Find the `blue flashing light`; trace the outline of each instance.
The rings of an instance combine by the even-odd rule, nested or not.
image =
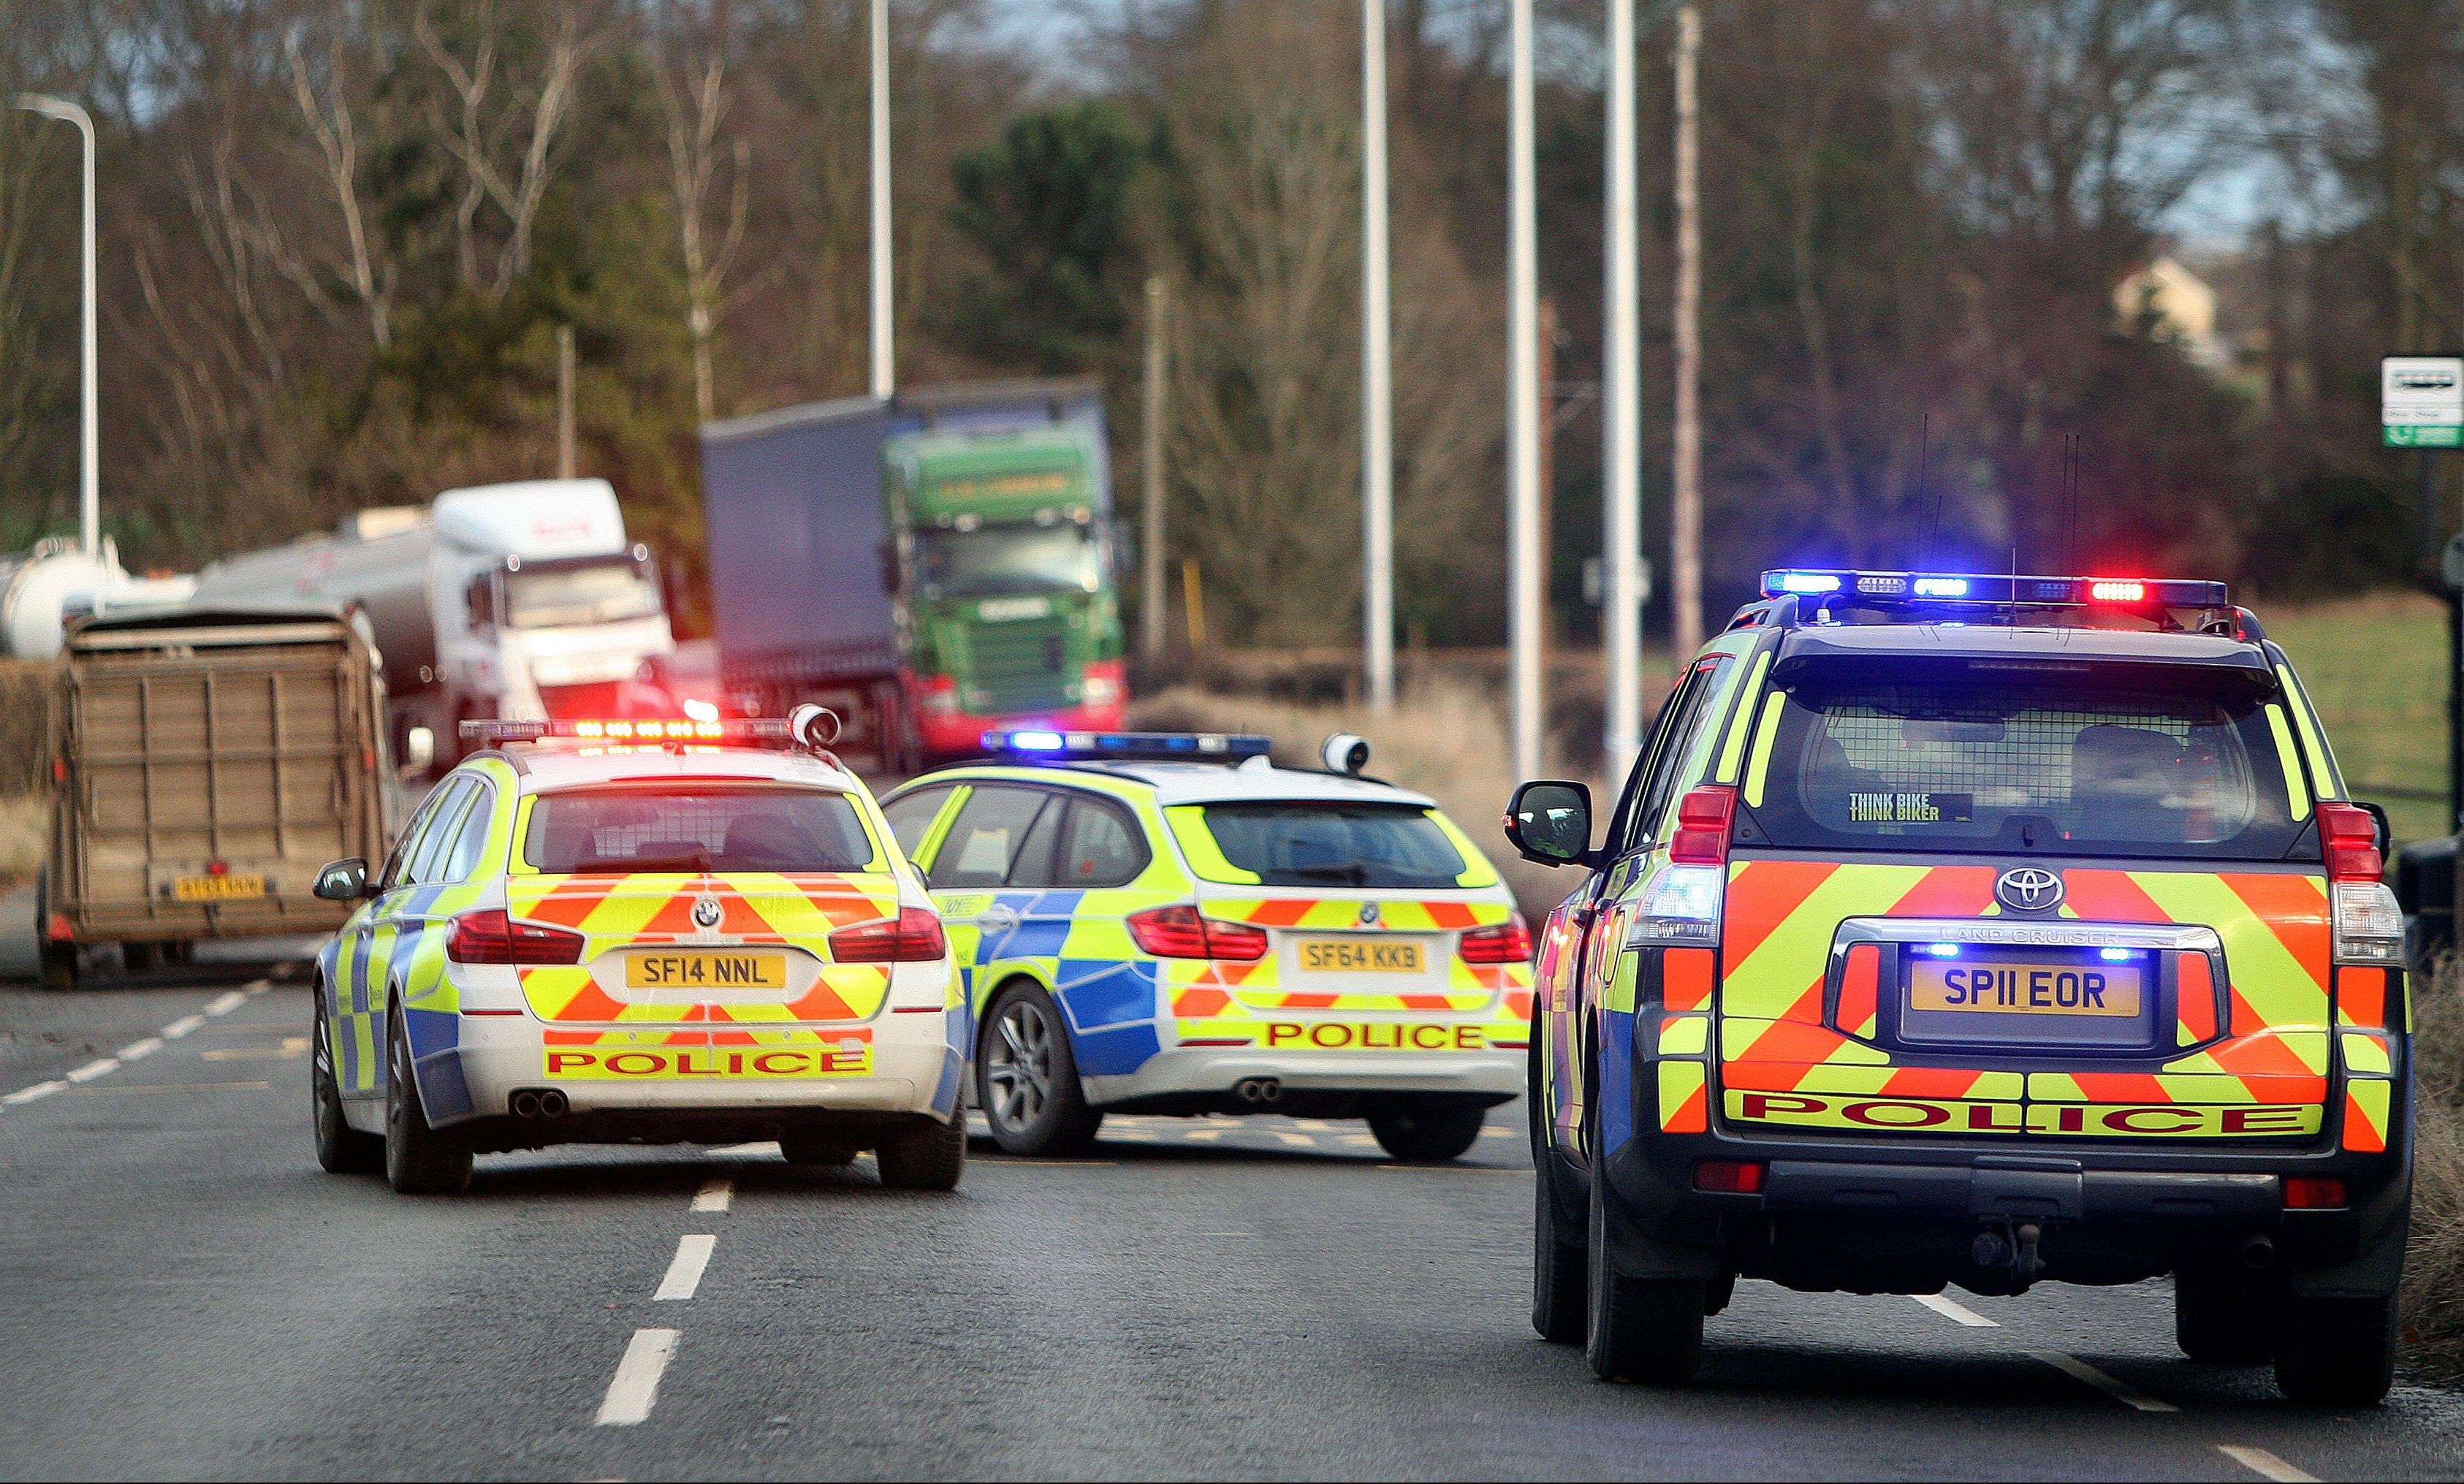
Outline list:
[[[1932,956],[1939,958],[1958,958],[1962,951],[1960,945],[1947,943],[1936,943],[1925,946],[1924,951]]]
[[[2106,948],[2100,950],[2100,957],[2108,962],[2124,962],[2135,956],[2133,950],[2118,948]]]
[[[1007,739],[1007,747],[1012,750],[1025,752],[1055,753],[1063,751],[1067,745],[1063,734],[1053,731],[1028,731],[1010,733]]]
[[[1967,578],[1955,577],[1918,577],[1913,581],[1913,590],[1916,596],[1923,598],[1944,598],[1954,599],[1968,597],[1970,585]]]
[[[1027,760],[1174,760],[1206,762],[1237,762],[1268,753],[1271,740],[1260,734],[1062,731],[1048,729],[1023,729],[1015,731],[989,731],[981,734],[979,746],[987,753]]]
[[[1837,592],[1841,586],[1841,580],[1837,575],[1823,573],[1785,572],[1777,575],[1777,585],[1781,592],[1799,595],[1815,595]]]

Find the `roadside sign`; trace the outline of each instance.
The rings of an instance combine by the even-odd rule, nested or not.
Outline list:
[[[2388,357],[2382,360],[2382,417],[2384,444],[2389,447],[2464,447],[2464,357]]]

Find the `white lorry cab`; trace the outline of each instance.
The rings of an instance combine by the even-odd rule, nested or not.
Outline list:
[[[447,491],[428,507],[379,508],[354,513],[332,533],[223,559],[198,575],[199,600],[321,602],[362,622],[381,652],[390,691],[398,754],[422,766],[441,745],[450,747],[462,720],[666,714],[673,705],[649,680],[649,663],[675,647],[651,552],[628,537],[614,491],[605,480],[559,478]]]

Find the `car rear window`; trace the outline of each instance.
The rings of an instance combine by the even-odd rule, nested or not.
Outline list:
[[[1767,709],[1749,767],[1741,841],[1808,848],[1973,848],[1992,851],[2274,860],[2283,858],[2302,836],[2311,810],[2309,791],[2281,705],[2239,682],[2081,665],[2066,668],[1881,676],[1871,670],[1793,677],[1775,716]]]
[[[1170,811],[1177,817],[1197,813],[1221,864],[1206,860],[1202,849],[1191,852],[1199,875],[1211,880],[1286,886],[1338,886],[1438,888],[1456,887],[1472,868],[1429,809],[1412,806],[1298,801],[1213,803]],[[1184,824],[1176,819],[1185,845],[1192,843]]]
[[[560,791],[539,796],[532,801],[522,857],[534,869],[553,874],[700,871],[728,872],[823,873],[865,870],[873,860],[874,850],[854,806],[843,794],[818,789],[767,786],[630,786]]]

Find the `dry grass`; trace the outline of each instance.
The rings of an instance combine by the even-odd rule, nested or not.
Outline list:
[[[47,857],[52,803],[47,793],[0,796],[0,889],[7,889],[33,878]]]
[[[1440,675],[1410,687],[1388,717],[1375,717],[1366,707],[1228,694],[1179,686],[1133,704],[1131,724],[1144,729],[1257,732],[1270,737],[1278,763],[1319,767],[1318,748],[1334,731],[1353,731],[1372,742],[1372,775],[1428,795],[1486,852],[1534,923],[1578,884],[1573,874],[1524,862],[1507,849],[1496,825],[1512,785],[1505,726],[1499,708],[1485,688],[1470,681]]]
[[[2404,1358],[2414,1366],[2451,1380],[2464,1379],[2464,973],[2451,957],[2414,987],[2412,1061],[2415,1083],[2415,1187],[2403,1304],[2409,1336]]]

